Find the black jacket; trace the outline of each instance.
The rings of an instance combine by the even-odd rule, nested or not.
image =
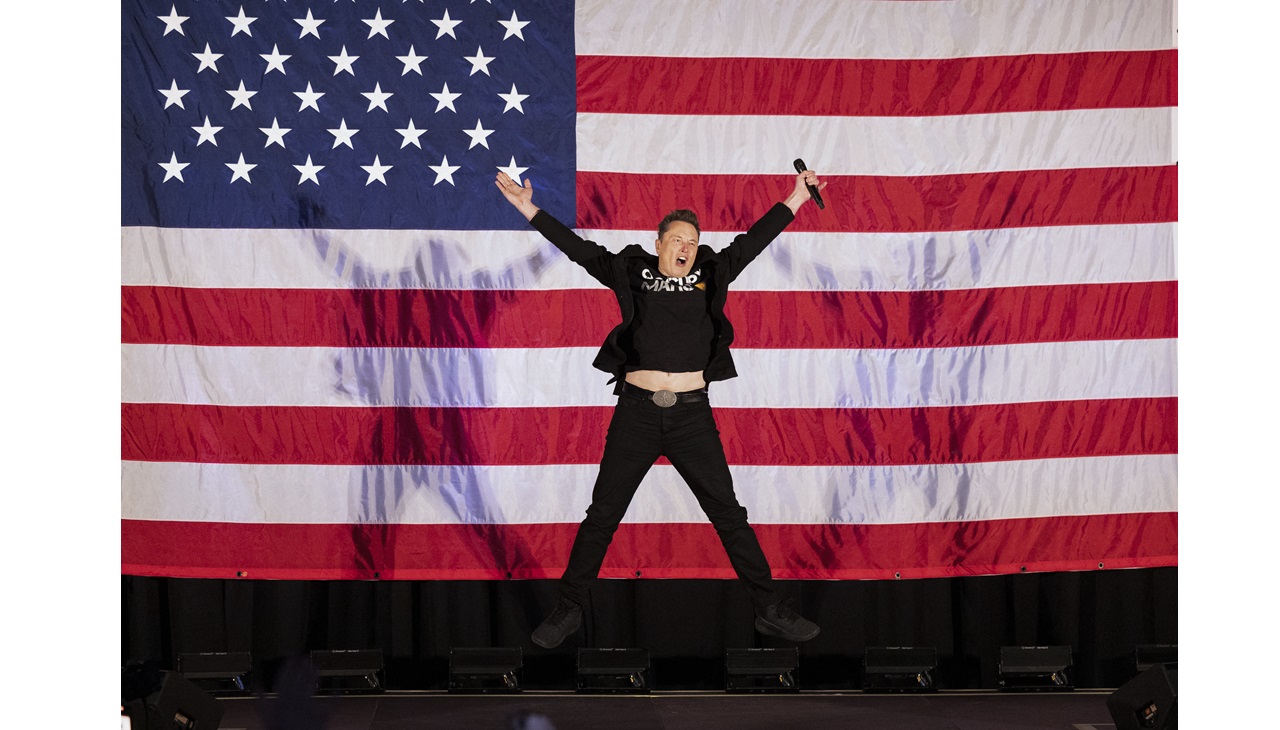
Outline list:
[[[626,354],[619,344],[619,338],[631,324],[635,311],[629,284],[632,267],[645,266],[656,268],[658,257],[635,244],[627,245],[618,255],[594,242],[585,239],[541,209],[531,220],[532,225],[549,241],[586,270],[588,274],[613,291],[620,307],[622,321],[610,331],[593,362],[593,366],[614,376],[620,386],[623,379]],[[718,252],[699,244],[694,264],[701,267],[711,295],[711,316],[715,334],[710,361],[702,374],[707,382],[737,377],[729,347],[734,338],[733,328],[724,313],[728,286],[785,228],[795,217],[788,207],[778,202],[746,232],[735,237],[731,244]]]

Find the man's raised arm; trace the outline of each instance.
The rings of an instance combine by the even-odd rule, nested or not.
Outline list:
[[[496,179],[496,185],[506,199],[550,242],[568,256],[570,260],[584,268],[589,275],[606,286],[613,287],[617,276],[612,264],[615,255],[599,244],[583,239],[571,229],[532,203],[533,187],[532,182],[526,178],[523,186],[517,183],[505,172],[499,172]]]
[[[820,190],[826,186],[826,182],[820,182],[816,173],[811,170],[807,170],[797,176],[794,190],[782,203],[792,210],[793,214],[797,213],[800,207],[811,198],[806,185],[813,185]]]
[[[533,186],[531,180],[526,180],[523,187],[510,178],[506,172],[499,172],[496,179],[495,183],[506,199],[524,215],[526,219],[531,221],[540,209],[532,203]]]

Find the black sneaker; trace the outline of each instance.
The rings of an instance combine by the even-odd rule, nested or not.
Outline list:
[[[554,648],[561,644],[565,638],[581,627],[583,614],[581,606],[560,596],[552,612],[532,634],[532,639],[535,644],[546,649]]]
[[[791,599],[768,607],[763,614],[758,613],[755,622],[755,629],[764,634],[780,637],[791,641],[800,642],[812,639],[819,633],[819,627],[814,623],[802,617],[790,607]]]

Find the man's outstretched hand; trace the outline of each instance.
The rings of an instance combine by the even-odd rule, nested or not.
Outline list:
[[[532,203],[533,187],[532,182],[526,178],[524,187],[517,183],[506,172],[498,172],[495,183],[506,199],[524,215],[530,221],[540,209]]]
[[[826,187],[826,182],[821,182],[814,170],[807,170],[796,176],[794,191],[782,202],[792,210],[793,214],[797,212],[802,205],[811,198],[806,185],[813,185],[820,190]]]

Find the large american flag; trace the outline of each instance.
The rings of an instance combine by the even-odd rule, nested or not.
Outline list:
[[[820,0],[445,0],[407,1],[124,0],[122,29],[122,557],[125,574],[201,577],[446,579],[558,577],[589,499],[614,395],[590,360],[619,313],[612,297],[530,228],[492,185],[498,169],[534,184],[536,204],[610,249],[653,242],[656,220],[676,206],[699,211],[705,243],[719,249],[791,189],[797,156],[828,180],[825,211],[810,205],[737,282],[729,300],[739,377],[710,389],[738,492],[778,578],[906,578],[1177,564],[1176,30],[1174,0],[966,0],[931,2]],[[732,577],[716,535],[674,469],[663,460],[648,474],[601,571],[604,577]]]

